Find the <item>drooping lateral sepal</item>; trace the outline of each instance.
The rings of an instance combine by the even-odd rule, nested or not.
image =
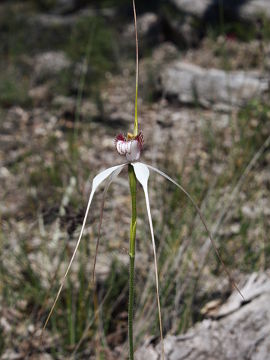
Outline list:
[[[121,164],[107,169],[95,176],[92,182],[92,187],[87,206],[84,218],[79,237],[77,241],[76,245],[69,263],[67,267],[66,271],[63,277],[58,291],[53,304],[45,322],[43,329],[45,329],[50,318],[52,314],[57,302],[63,287],[67,276],[71,266],[73,262],[79,246],[80,244],[83,233],[90,208],[94,195],[97,189],[102,183],[103,181],[107,179],[111,176],[113,177],[118,175],[121,171],[125,164]]]

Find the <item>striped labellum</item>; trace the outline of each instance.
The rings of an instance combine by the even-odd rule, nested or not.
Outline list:
[[[141,152],[143,145],[143,135],[141,131],[136,137],[131,134],[129,132],[126,138],[123,134],[119,134],[115,139],[115,146],[117,151],[120,155],[125,156],[128,162],[137,161],[139,160]]]

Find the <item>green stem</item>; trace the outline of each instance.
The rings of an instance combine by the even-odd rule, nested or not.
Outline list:
[[[128,327],[129,349],[129,359],[132,360],[134,359],[133,338],[133,316],[134,294],[134,283],[135,261],[135,250],[136,228],[137,215],[136,206],[136,182],[137,182],[133,166],[129,164],[128,167],[129,180],[131,196],[132,204],[132,213],[130,229],[130,239],[129,252],[130,262],[129,285],[129,293],[128,316]]]
[[[136,84],[135,103],[135,111],[134,130],[134,136],[137,136],[138,134],[138,87],[139,69],[139,57],[138,42],[137,23],[136,13],[135,0],[133,0],[134,21],[135,32],[136,38]]]

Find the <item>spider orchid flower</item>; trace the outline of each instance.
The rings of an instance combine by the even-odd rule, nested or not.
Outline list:
[[[128,167],[129,178],[132,204],[132,215],[130,231],[130,249],[129,253],[130,259],[130,263],[129,312],[129,322],[128,326],[129,332],[129,348],[130,360],[133,360],[133,329],[132,325],[133,317],[134,285],[135,238],[136,236],[136,221],[137,217],[136,206],[136,186],[137,180],[142,187],[144,192],[152,245],[153,250],[156,291],[161,341],[161,358],[165,360],[162,325],[161,310],[159,296],[159,290],[158,271],[155,241],[148,190],[148,183],[151,170],[155,172],[171,182],[183,192],[191,202],[198,214],[202,222],[218,258],[230,280],[241,296],[243,296],[235,283],[221,258],[217,248],[202,214],[199,208],[189,193],[183,187],[164,172],[152,166],[139,161],[143,147],[144,140],[142,132],[138,132],[137,102],[138,96],[138,44],[136,18],[135,0],[133,1],[136,41],[136,84],[135,107],[135,115],[134,130],[133,134],[129,133],[125,136],[120,133],[113,142],[118,153],[126,158],[126,162],[106,169],[95,176],[92,182],[92,187],[80,233],[72,255],[62,280],[58,291],[42,330],[45,329],[55,307],[65,282],[67,276],[73,262],[81,241],[92,202],[94,195],[103,182],[105,185],[101,208],[97,242],[93,268],[93,281],[94,283],[96,259],[100,236],[100,232],[102,221],[105,197],[111,182],[120,174],[124,167]]]
[[[161,310],[160,306],[158,272],[156,250],[155,241],[148,190],[148,182],[151,171],[155,172],[163,177],[172,183],[182,191],[187,197],[195,208],[203,224],[216,253],[223,266],[224,269],[232,283],[243,298],[241,293],[224,264],[222,260],[203,216],[199,208],[191,196],[183,187],[164,172],[150,165],[138,161],[140,157],[143,146],[143,135],[141,131],[138,135],[134,136],[128,133],[127,138],[122,134],[120,134],[115,138],[114,143],[118,153],[122,156],[126,157],[127,162],[106,169],[95,176],[92,182],[92,187],[80,233],[72,256],[68,265],[52,307],[45,323],[44,328],[45,328],[57,302],[64,284],[66,278],[73,262],[77,251],[80,244],[93,198],[100,185],[105,182],[105,189],[103,195],[103,201],[100,222],[101,227],[102,216],[105,196],[112,181],[120,174],[124,167],[128,166],[132,166],[137,180],[142,186],[144,193],[152,243],[154,259],[155,274],[156,290],[160,328],[161,338],[163,340],[162,329]],[[98,245],[100,234],[100,226],[97,244]],[[94,268],[95,270],[96,256],[95,254]]]

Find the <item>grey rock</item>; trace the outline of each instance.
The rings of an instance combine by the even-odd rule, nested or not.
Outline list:
[[[167,38],[179,47],[182,48],[188,47],[192,47],[198,44],[200,39],[200,31],[194,27],[193,20],[192,16],[187,15],[183,17],[182,16],[173,18],[169,16],[165,16],[163,20],[164,24],[165,31],[167,34]]]
[[[138,17],[137,22],[138,33],[140,48],[140,52],[144,50],[150,46],[151,47],[161,42],[162,40],[162,34],[161,23],[160,19],[157,14],[153,13],[146,13]],[[127,45],[134,47],[135,36],[134,27],[134,23],[132,22],[125,27],[123,31],[124,39]]]
[[[187,104],[192,104],[196,103],[207,108],[211,107],[218,110],[227,111],[234,107],[242,106],[255,97],[261,96],[269,90],[269,79],[261,77],[258,73],[254,72],[237,71],[227,72],[216,69],[205,69],[185,62],[177,61],[165,67],[161,74],[159,87],[166,97],[177,99],[180,103]]]
[[[4,360],[18,360],[22,359],[24,355],[20,353],[15,352],[14,350],[8,349],[2,354],[1,359]],[[43,354],[35,354],[35,359],[38,360],[53,360],[52,356],[49,354],[45,353]]]
[[[253,21],[262,16],[266,17],[270,19],[270,2],[267,0],[251,0],[247,1],[239,0],[227,0],[222,2],[222,9],[225,15],[233,15],[234,17],[241,18],[245,20]],[[200,18],[206,18],[218,16],[220,10],[219,9],[221,2],[218,0],[170,0],[170,3],[174,5],[179,11]]]
[[[203,17],[206,11],[210,6],[214,2],[211,0],[169,0],[169,2],[173,4],[177,9],[184,13],[199,17]]]
[[[206,26],[205,25],[210,23],[219,24],[220,14],[222,12],[224,20],[227,23],[238,21],[242,22],[244,27],[249,23],[253,23],[256,27],[259,36],[262,30],[261,20],[266,19],[270,20],[270,2],[267,0],[251,0],[247,1],[241,0],[228,0],[224,1],[216,0],[169,0],[169,2],[172,7],[173,11],[170,11],[165,17],[165,22],[169,39],[181,47],[192,46],[197,45],[205,33]]]
[[[49,43],[53,44],[61,42],[65,42],[68,38],[72,29],[76,24],[78,17],[77,15],[73,15],[63,16],[56,14],[40,14],[36,14],[28,18],[28,25],[29,31],[32,35],[31,38],[31,42],[34,47],[39,47],[39,42],[46,45]]]
[[[36,106],[39,106],[49,101],[51,98],[50,84],[46,83],[32,88],[31,88],[28,93],[29,98],[34,102],[32,103]]]
[[[73,97],[69,97],[58,95],[60,96],[56,96],[53,100],[52,105],[57,108],[63,109],[65,111],[73,111],[73,110],[76,106],[76,99],[72,98]]]
[[[33,70],[34,80],[37,81],[50,79],[54,77],[62,71],[69,68],[71,66],[71,62],[63,51],[50,51],[46,52],[36,55],[34,58]]]
[[[83,19],[91,17],[102,16],[109,19],[113,17],[115,13],[113,9],[107,8],[99,10],[89,7],[85,8],[73,13],[65,15],[60,14],[40,13],[34,15],[28,20],[29,24],[35,25],[38,29],[50,31],[59,28],[72,30],[72,26],[73,26],[79,21]]]
[[[98,15],[97,14],[95,10],[90,8],[86,8],[74,14],[66,15],[65,16],[58,14],[48,14],[42,13],[36,14],[29,19],[29,23],[33,25],[36,25],[38,29],[47,30],[47,31],[59,28],[67,29],[71,30],[71,27],[78,21],[86,17],[90,17]]]
[[[54,11],[55,13],[62,14],[71,12],[75,10],[77,5],[77,1],[75,0],[56,0],[55,2]]]
[[[270,309],[269,305],[270,297],[270,282],[269,273],[256,273],[248,277],[241,290],[245,298],[245,302],[235,291],[223,306],[217,312],[215,319],[205,319],[187,332],[186,334],[178,336],[167,336],[164,343],[166,360],[211,360],[209,359],[232,360],[246,359],[255,360],[265,360],[269,359],[270,338]],[[154,347],[150,342],[137,351],[136,356],[136,360],[156,360],[160,359],[160,344]]]
[[[27,32],[32,34],[26,40],[34,49],[38,48],[39,49],[58,48],[65,42],[69,41],[70,37],[75,26],[81,21],[89,18],[90,20],[98,15],[96,10],[90,8],[86,8],[81,10],[67,15],[63,15],[56,13],[39,13],[30,15],[25,19],[27,26]],[[100,12],[100,16],[106,16],[105,12]]]
[[[262,16],[265,18],[270,19],[270,4],[268,0],[250,0],[252,1],[247,1],[239,10],[239,16],[243,18],[244,19],[251,20],[255,20],[258,16]]]

